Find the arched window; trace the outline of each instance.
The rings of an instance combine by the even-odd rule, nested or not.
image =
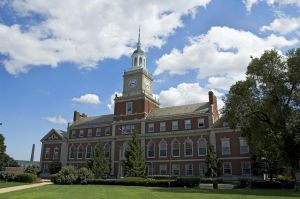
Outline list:
[[[164,141],[166,140],[162,140],[159,145],[159,157],[167,157],[167,143]]]
[[[153,158],[155,153],[155,146],[153,142],[151,141],[150,141],[147,146],[147,157],[149,158]]]
[[[139,60],[139,66],[142,66],[142,57],[140,57]]]
[[[135,57],[134,60],[134,66],[137,66],[137,57]]]
[[[59,158],[59,148],[55,147],[57,148],[54,148],[53,156],[53,160],[58,160]]]
[[[120,160],[124,160],[125,158],[125,154],[128,144],[127,146],[127,142],[124,142],[120,149]]]
[[[77,159],[82,159],[83,155],[83,148],[80,144],[80,146],[78,146],[77,157]]]
[[[206,155],[207,151],[207,142],[205,138],[199,138],[198,141],[198,154],[199,156]]]
[[[172,156],[175,157],[179,157],[180,155],[180,145],[179,141],[175,140],[173,140],[172,145]]]
[[[193,156],[193,145],[192,140],[188,139],[186,141],[185,139],[184,148],[185,154],[183,155],[188,156]]]
[[[110,158],[110,150],[111,152],[110,144],[108,143],[106,143],[104,147],[105,157],[106,158]]]
[[[74,159],[75,157],[75,150],[74,146],[70,146],[69,151],[69,159]]]
[[[89,145],[87,145],[86,150],[86,159],[88,159],[92,158],[92,147],[89,143]]]

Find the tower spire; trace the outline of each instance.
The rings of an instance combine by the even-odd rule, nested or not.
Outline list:
[[[140,49],[141,48],[140,35],[140,26],[139,24],[139,29],[138,38],[137,49]]]

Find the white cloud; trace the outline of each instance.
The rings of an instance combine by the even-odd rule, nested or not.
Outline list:
[[[120,97],[121,95],[122,97],[122,93],[121,93],[117,91],[113,93],[110,98],[110,102],[111,103],[107,104],[107,106],[111,113],[115,112],[114,111],[114,100],[116,95]]]
[[[45,119],[49,122],[53,124],[67,124],[68,122],[67,120],[60,115],[56,116],[48,117],[43,118]]]
[[[245,5],[247,11],[250,12],[253,6],[254,5],[258,3],[258,0],[243,0],[243,2]]]
[[[17,24],[9,26],[0,23],[0,54],[8,56],[3,63],[5,68],[9,73],[14,75],[27,72],[31,68],[43,65],[46,66],[56,67],[62,62],[71,62],[77,64],[81,68],[92,68],[96,67],[98,61],[108,58],[116,59],[123,55],[129,55],[137,40],[137,33],[138,25],[141,24],[143,45],[147,48],[152,47],[161,47],[164,43],[169,35],[174,33],[176,29],[183,26],[182,20],[182,16],[193,15],[199,6],[205,7],[211,0],[178,0],[175,4],[172,0],[160,1],[161,0],[149,1],[132,0],[128,1],[118,0],[113,1],[107,0],[63,0],[42,1],[30,0],[11,0],[9,4],[16,12],[19,17],[36,15],[40,15],[43,20],[38,23],[31,23],[25,24],[21,27]]]
[[[173,49],[169,54],[165,54],[156,61],[157,67],[154,73],[155,75],[159,75],[163,73],[168,73],[172,75],[181,75],[191,71],[196,71],[198,75],[198,78],[203,79],[207,77],[226,77],[226,81],[227,85],[224,85],[223,89],[229,85],[228,79],[231,82],[243,79],[247,66],[250,61],[250,56],[259,57],[265,50],[296,45],[300,42],[296,39],[287,40],[284,36],[276,36],[272,34],[265,38],[260,38],[252,33],[227,27],[212,27],[206,34],[191,38],[191,43],[183,48],[183,50]],[[210,79],[210,84],[211,88],[221,88],[220,83],[216,83],[216,79]]]
[[[270,31],[277,32],[281,34],[286,34],[294,31],[300,28],[300,17],[296,18],[284,17],[276,19],[268,25],[262,27],[261,30],[262,31]]]
[[[298,0],[264,0],[266,1],[268,5],[295,5],[299,7],[300,7],[300,1]]]
[[[75,96],[72,100],[72,102],[76,103],[89,104],[93,104],[95,105],[100,104],[100,100],[99,96],[98,96],[94,94],[86,94],[84,95],[83,95],[77,98]]]

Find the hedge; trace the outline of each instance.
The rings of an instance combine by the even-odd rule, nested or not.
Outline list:
[[[31,183],[37,180],[37,175],[29,173],[16,173],[4,172],[0,172],[0,179],[3,180],[10,182],[24,182]]]

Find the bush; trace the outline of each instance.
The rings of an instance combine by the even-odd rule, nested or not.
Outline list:
[[[252,187],[255,188],[272,189],[294,189],[295,187],[295,182],[291,181],[284,182],[272,181],[274,182],[266,181],[253,181],[252,183]]]
[[[150,175],[152,176],[147,176],[147,178],[158,179],[158,180],[161,179],[171,179],[169,178],[174,179],[177,178],[175,176],[163,175]]]
[[[20,173],[22,174],[17,174],[17,180],[18,182],[22,182],[31,183],[37,180],[37,176],[36,174],[28,173]]]
[[[62,167],[62,163],[59,161],[53,161],[50,165],[49,172],[50,170],[50,174],[54,174],[58,173],[61,169]]]
[[[0,179],[7,181],[10,181],[8,182],[12,181],[16,181],[17,177],[17,174],[16,173],[4,172],[0,172]]]
[[[28,166],[25,170],[24,173],[28,173],[32,174],[37,175],[39,171],[39,167],[34,165],[30,165],[32,166]]]
[[[250,186],[251,182],[251,180],[246,178],[242,178],[237,181],[233,183],[236,185],[233,187],[238,188],[245,188]]]
[[[179,187],[185,187],[183,186],[190,187],[194,187],[198,186],[200,182],[200,178],[198,177],[177,177],[175,181],[172,184],[172,186]]]
[[[74,167],[75,166],[64,166],[57,174],[53,174],[51,177],[51,181],[56,184],[71,184],[76,183],[78,176],[76,171]]]
[[[78,180],[77,178],[78,183],[82,184],[86,184],[92,180],[93,178],[94,180],[94,175],[91,170],[88,169],[84,167],[83,167],[79,169],[78,174]]]

